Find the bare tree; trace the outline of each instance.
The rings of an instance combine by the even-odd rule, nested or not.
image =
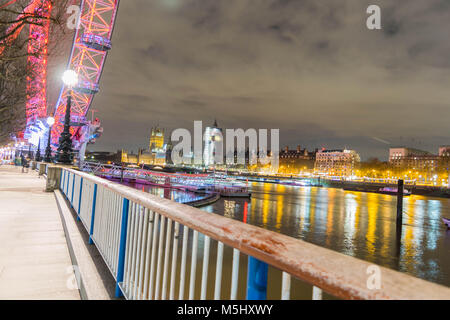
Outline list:
[[[45,2],[40,0],[7,0],[5,4],[0,4],[0,145],[10,141],[12,135],[24,130],[26,123],[26,106],[27,96],[34,95],[33,88],[27,88],[27,79],[33,79],[36,75],[34,66],[30,64],[30,54],[37,56],[62,54],[58,50],[58,43],[67,38],[71,32],[66,29],[67,7],[71,4],[72,0],[49,0],[52,10],[50,15],[45,14],[44,7]],[[32,53],[28,52],[28,44],[33,40],[30,36],[29,28],[33,25],[41,26],[45,23],[50,23],[49,31],[50,39],[46,54],[40,50]]]

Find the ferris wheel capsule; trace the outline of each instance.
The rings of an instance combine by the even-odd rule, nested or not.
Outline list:
[[[86,33],[84,34],[83,34],[81,39],[82,43],[91,48],[96,49],[94,50],[105,51],[110,50],[112,46],[110,40],[104,37],[90,33]]]

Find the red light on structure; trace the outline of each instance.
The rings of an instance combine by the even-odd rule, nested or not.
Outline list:
[[[243,222],[246,223],[247,223],[248,207],[248,202],[245,202],[244,207],[244,211]]]
[[[28,99],[26,106],[27,125],[40,117],[45,117],[47,105],[46,88],[47,81],[46,80],[47,55],[48,51],[47,49],[49,34],[50,22],[49,18],[51,13],[51,9],[50,0],[34,0],[26,10],[25,13],[30,12],[34,12],[39,13],[40,18],[35,19],[37,24],[30,24],[30,36],[33,40],[29,42],[28,51],[28,66],[32,69],[36,76],[32,77],[27,77],[28,85],[27,83]]]

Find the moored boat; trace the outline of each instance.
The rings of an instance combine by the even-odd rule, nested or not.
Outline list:
[[[241,192],[220,192],[220,195],[223,197],[233,197],[246,198],[250,198],[252,193],[243,191]]]
[[[398,188],[384,187],[385,188],[380,188],[378,191],[378,193],[392,195],[397,195],[398,193]],[[411,191],[404,189],[403,191],[403,195],[406,196],[407,196],[411,195]]]
[[[347,191],[361,192],[374,193],[397,196],[398,193],[397,188],[393,188],[389,187],[381,188],[377,190],[370,189],[362,187],[345,187],[343,188],[346,192]],[[409,196],[412,194],[410,190],[404,189],[404,196]]]
[[[251,192],[250,192],[248,187],[244,185],[225,185],[219,184],[214,186],[214,191],[219,193],[223,197],[242,197],[247,198],[251,197]]]

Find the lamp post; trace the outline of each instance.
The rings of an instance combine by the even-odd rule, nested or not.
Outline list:
[[[53,117],[48,117],[47,119],[47,123],[49,126],[48,138],[47,145],[44,158],[44,162],[51,162],[51,145],[50,147],[51,139],[51,133],[52,127],[55,121]]]
[[[42,160],[40,152],[40,143],[41,141],[39,136],[39,138],[38,145],[36,154],[35,155],[35,160],[36,162],[40,162]]]
[[[57,162],[65,164],[71,164],[73,155],[71,135],[70,130],[70,122],[71,118],[70,115],[71,111],[72,89],[78,82],[78,76],[76,72],[72,70],[68,70],[64,72],[63,79],[64,84],[69,88],[65,115],[64,128],[59,140],[59,145],[57,153]]]

